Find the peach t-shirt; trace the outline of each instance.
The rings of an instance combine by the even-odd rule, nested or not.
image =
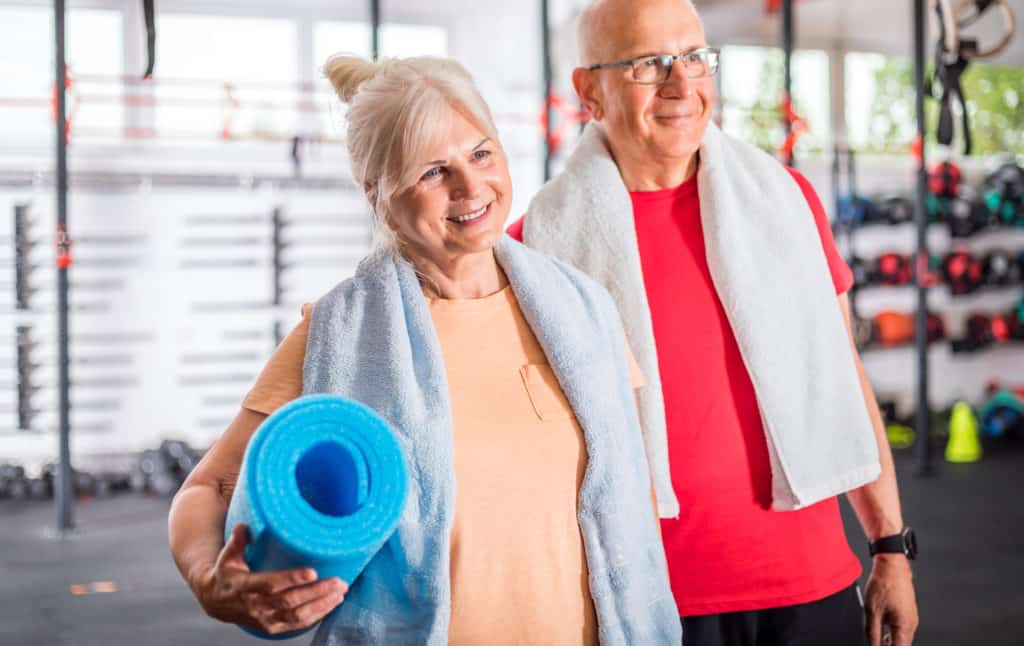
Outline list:
[[[451,540],[451,617],[448,642],[452,645],[597,645],[597,620],[589,590],[584,546],[577,518],[577,499],[587,460],[583,434],[538,342],[522,314],[512,290],[508,287],[488,297],[462,300],[427,299],[442,351],[451,395],[456,486],[456,505]],[[303,307],[303,320],[276,350],[242,405],[266,415],[302,393],[302,372],[311,305]],[[634,388],[644,383],[638,368],[630,355]]]

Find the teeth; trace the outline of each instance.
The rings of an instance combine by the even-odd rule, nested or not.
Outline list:
[[[487,210],[487,206],[485,206],[480,209],[476,211],[460,216],[451,217],[448,219],[456,222],[461,223],[473,220],[482,216]]]

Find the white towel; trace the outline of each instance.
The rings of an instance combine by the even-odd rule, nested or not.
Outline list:
[[[768,446],[772,472],[773,508],[780,511],[802,508],[875,480],[880,472],[878,449],[844,324],[813,217],[800,188],[780,163],[759,149],[728,136],[709,123],[701,146],[698,186],[707,259],[715,288],[726,312],[757,395]],[[591,122],[560,175],[543,187],[530,204],[524,227],[524,242],[573,264],[603,284],[616,300],[634,354],[648,382],[640,392],[640,413],[661,517],[677,517],[679,509],[670,478],[665,417],[655,341],[643,280],[630,197],[607,146],[602,125]]]

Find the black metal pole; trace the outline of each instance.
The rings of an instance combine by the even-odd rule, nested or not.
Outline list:
[[[551,161],[552,155],[551,134],[553,130],[553,122],[551,106],[552,82],[551,48],[549,26],[549,0],[541,0],[541,17],[542,57],[544,122],[545,126],[543,135],[544,139],[544,182],[548,181],[551,177]]]
[[[275,345],[279,345],[283,339],[283,331],[281,323],[278,317],[279,309],[282,304],[283,288],[282,276],[284,268],[283,257],[283,240],[282,231],[284,223],[283,219],[282,208],[278,206],[273,209],[271,221],[272,231],[272,249],[273,283],[272,305],[274,306],[274,317],[273,332],[275,340]]]
[[[919,154],[916,182],[915,217],[917,232],[917,260],[915,264],[915,281],[917,292],[917,308],[915,320],[915,344],[918,361],[917,404],[915,422],[917,469],[919,474],[926,475],[932,473],[932,443],[930,433],[929,395],[929,361],[927,331],[927,289],[925,282],[929,258],[927,240],[928,217],[926,208],[927,178],[925,148],[925,88],[924,84],[925,66],[925,0],[913,0],[914,30],[914,69],[915,105]]]
[[[67,169],[67,159],[65,39],[65,0],[55,0],[54,6],[56,85],[56,215],[58,251],[57,278],[58,373],[59,377],[59,460],[55,495],[58,517],[58,530],[64,532],[74,528],[73,504],[74,498],[70,457],[70,403],[68,311],[68,265],[59,262],[62,251],[66,252],[68,174]]]
[[[369,3],[371,23],[371,54],[373,60],[378,60],[380,56],[380,0],[370,0]]]
[[[791,101],[792,78],[792,58],[794,39],[793,10],[793,0],[782,0],[782,32],[784,59],[784,100]],[[795,161],[793,151],[791,150],[786,152],[786,158],[782,161],[789,166],[793,166]],[[788,118],[784,117],[787,138],[793,128]]]

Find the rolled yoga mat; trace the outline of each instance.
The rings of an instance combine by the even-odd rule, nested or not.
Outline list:
[[[252,571],[270,571],[301,567],[313,567],[321,579],[337,576],[350,585],[393,533],[403,509],[409,484],[404,454],[388,424],[371,409],[355,401],[333,395],[309,395],[298,398],[274,412],[258,427],[247,448],[225,523],[225,542],[238,522],[248,526],[250,537],[245,556]],[[247,632],[268,639],[287,639],[307,631],[270,635],[243,627]]]

